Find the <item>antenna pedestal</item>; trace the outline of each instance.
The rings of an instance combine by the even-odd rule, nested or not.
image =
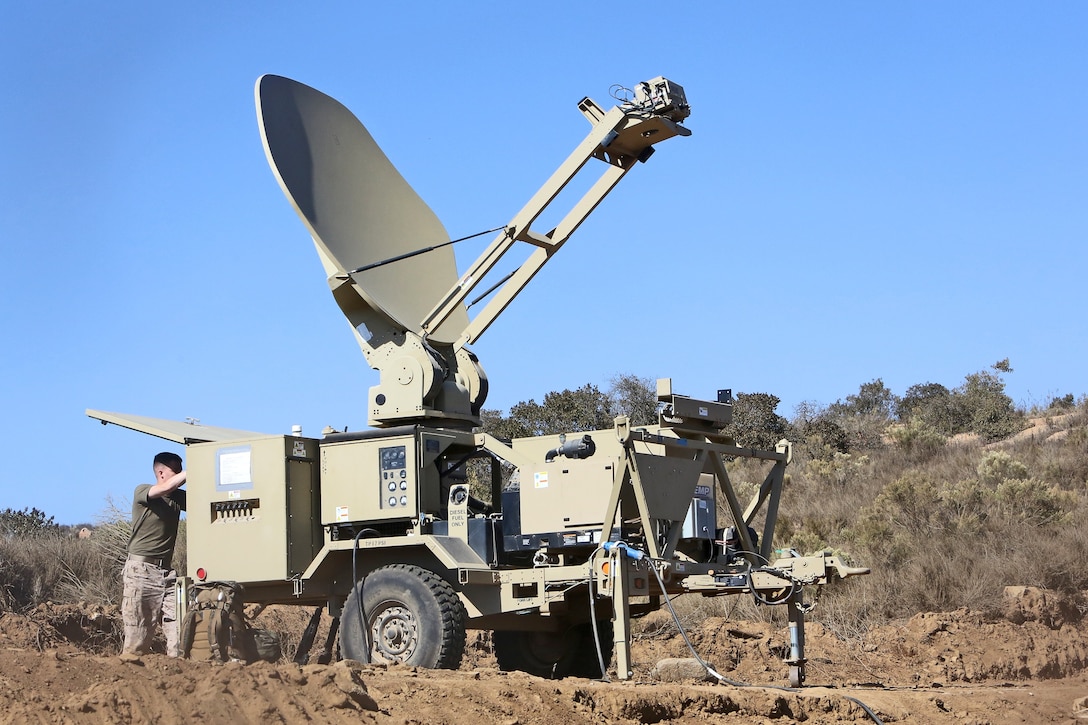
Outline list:
[[[476,357],[466,348],[454,351],[450,345],[438,347],[427,345],[414,333],[406,333],[402,344],[390,341],[378,348],[367,351],[368,362],[380,372],[379,384],[370,388],[368,395],[368,424],[375,427],[387,427],[434,419],[456,428],[459,422],[467,427],[478,425],[480,411],[487,394],[487,378]]]

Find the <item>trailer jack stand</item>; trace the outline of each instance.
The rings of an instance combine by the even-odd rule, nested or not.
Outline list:
[[[630,610],[628,596],[628,566],[627,557],[621,554],[611,558],[611,569],[610,574],[613,578],[613,636],[617,663],[616,672],[618,680],[630,680],[633,676],[633,670],[630,645],[631,641]]]
[[[799,589],[790,598],[787,604],[789,621],[789,631],[790,645],[789,658],[785,660],[789,668],[789,683],[791,687],[798,688],[802,686],[805,680],[805,664],[807,660],[804,655],[804,612],[802,608],[802,593]]]

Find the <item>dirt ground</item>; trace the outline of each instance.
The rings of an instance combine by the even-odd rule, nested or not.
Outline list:
[[[117,611],[75,606],[43,605],[31,613],[0,615],[0,721],[15,723],[296,723],[389,723],[542,725],[546,723],[875,723],[866,708],[884,723],[1070,723],[1088,721],[1088,625],[1073,605],[1039,589],[1009,588],[1005,617],[990,621],[973,612],[925,613],[847,644],[811,622],[807,629],[808,681],[802,690],[786,689],[787,629],[772,624],[708,618],[688,631],[694,649],[723,676],[748,687],[689,679],[663,682],[658,661],[691,656],[665,611],[642,619],[632,650],[636,673],[632,681],[549,680],[497,670],[487,633],[470,632],[464,665],[457,672],[365,665],[347,660],[330,664],[254,663],[213,664],[148,655],[133,663],[117,657]],[[258,617],[258,624],[304,622],[305,611],[268,609]],[[324,636],[321,632],[309,661],[316,663]]]

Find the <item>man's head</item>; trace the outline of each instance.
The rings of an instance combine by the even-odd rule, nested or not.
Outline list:
[[[154,457],[153,470],[156,476],[157,480],[162,481],[182,471],[183,466],[180,456],[171,452],[161,452]]]

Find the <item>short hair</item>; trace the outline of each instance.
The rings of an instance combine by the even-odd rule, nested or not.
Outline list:
[[[183,466],[181,456],[171,452],[161,452],[154,457],[153,466],[160,464],[167,467],[175,473],[181,473]]]

